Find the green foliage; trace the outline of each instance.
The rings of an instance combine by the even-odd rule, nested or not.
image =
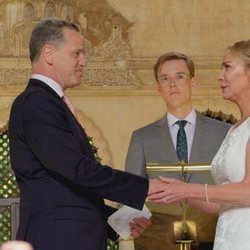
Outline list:
[[[101,162],[101,158],[98,155],[98,148],[95,146],[94,145],[92,138],[93,137],[88,137],[91,147],[92,146],[95,156],[97,160],[97,161]],[[107,239],[107,250],[116,250],[120,249],[118,248],[118,244],[115,242],[109,239]]]
[[[101,159],[98,154],[98,147],[97,147],[94,145],[92,137],[89,137],[88,135],[89,142],[92,147],[94,154],[95,157],[98,162],[101,162]]]
[[[203,115],[214,119],[215,119],[225,122],[232,124],[234,124],[238,121],[237,120],[234,116],[233,114],[225,114],[221,111],[216,112],[209,109],[206,110],[200,113]]]
[[[107,241],[107,250],[118,250],[118,244],[115,242],[109,239]]]
[[[15,176],[11,168],[9,153],[9,142],[8,131],[4,131],[6,132],[0,132],[0,198],[15,198],[19,197],[19,190],[18,185],[17,185]]]

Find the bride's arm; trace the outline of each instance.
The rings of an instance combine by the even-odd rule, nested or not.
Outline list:
[[[187,199],[187,203],[192,207],[198,208],[199,209],[203,211],[204,212],[212,214],[219,214],[220,209],[220,205],[216,203],[207,203],[206,201],[202,201],[193,199],[189,199],[188,201]]]

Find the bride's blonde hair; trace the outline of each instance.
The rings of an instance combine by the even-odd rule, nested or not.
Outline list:
[[[244,61],[247,67],[250,68],[250,40],[244,40],[237,42],[229,47],[225,50],[228,51],[233,52],[239,55]]]

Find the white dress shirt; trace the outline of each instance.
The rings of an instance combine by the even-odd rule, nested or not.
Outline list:
[[[35,79],[39,80],[43,82],[53,89],[60,97],[63,97],[64,95],[64,93],[60,85],[56,82],[50,78],[43,75],[37,74],[32,74],[31,78],[34,79]]]

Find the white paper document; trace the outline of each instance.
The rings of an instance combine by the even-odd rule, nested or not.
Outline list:
[[[108,218],[108,222],[111,227],[119,234],[122,239],[127,240],[129,237],[131,233],[129,224],[134,218],[143,217],[149,219],[152,215],[148,208],[144,205],[142,211],[140,210],[135,209],[128,206],[124,206],[114,213]]]

